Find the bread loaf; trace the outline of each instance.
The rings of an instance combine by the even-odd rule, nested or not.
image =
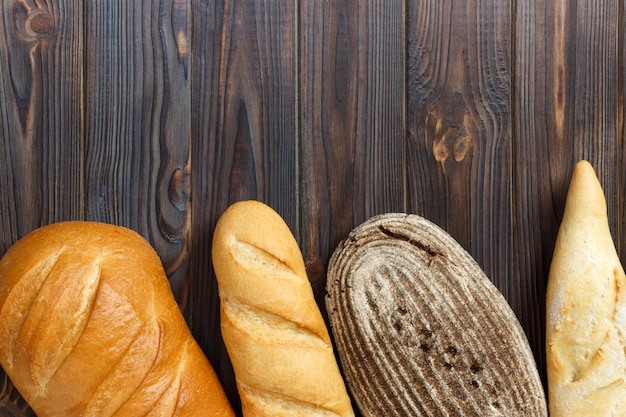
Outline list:
[[[0,262],[0,363],[16,387],[39,417],[67,416],[211,416],[230,417],[234,414],[214,371],[188,329],[174,298],[158,255],[140,235],[126,228],[94,222],[64,222],[43,227],[30,233],[10,248]]]
[[[346,389],[335,358],[329,334],[313,295],[300,250],[286,223],[273,209],[258,201],[243,201],[231,205],[219,219],[214,234],[212,253],[213,264],[218,283],[221,303],[221,328],[224,341],[233,365],[244,416],[257,417],[308,416],[354,416]]]
[[[607,216],[607,208],[602,188],[590,163],[586,161],[581,161],[575,166],[568,190],[564,212],[558,233],[550,268],[546,296],[546,345],[549,406],[551,417],[626,416],[626,307],[626,279],[612,239]]]
[[[503,296],[489,280],[474,260],[448,233],[424,218],[413,214],[385,213],[371,218],[355,228],[333,253],[328,266],[327,293],[326,303],[335,342],[347,385],[358,408],[365,417],[462,416],[488,417],[502,416],[513,417],[547,416],[547,408],[544,392],[534,358],[522,328]]]

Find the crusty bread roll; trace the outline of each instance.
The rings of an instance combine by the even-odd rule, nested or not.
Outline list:
[[[64,222],[43,227],[30,233],[10,248],[0,262],[0,363],[16,387],[39,417],[56,416],[235,416],[211,366],[191,334],[175,301],[158,255],[140,235],[126,228],[94,222]]]
[[[258,201],[243,201],[231,205],[220,218],[215,229],[212,249],[213,263],[218,283],[221,303],[221,328],[224,341],[233,365],[244,416],[265,417],[300,416],[355,416],[333,351],[328,331],[315,301],[298,245],[284,220],[273,209]]]
[[[385,213],[371,217],[358,226],[337,246],[329,261],[326,304],[332,332],[347,386],[363,417],[459,416],[490,417],[546,417],[547,413],[545,394],[533,355],[521,325],[505,299],[466,250],[450,235],[432,222],[415,214]]]
[[[626,385],[624,380],[626,371],[626,309],[624,304],[626,285],[625,275],[614,246],[607,218],[607,209],[603,191],[592,166],[587,161],[581,161],[575,166],[568,191],[563,218],[559,229],[550,270],[546,296],[546,341],[549,408],[551,417],[604,416],[626,416]]]

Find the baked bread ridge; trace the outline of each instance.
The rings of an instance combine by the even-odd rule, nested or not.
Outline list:
[[[614,244],[609,226],[606,202],[603,190],[592,165],[588,161],[582,160],[575,165],[568,190],[563,216],[558,232],[550,268],[546,294],[546,348],[549,404],[551,417],[604,416],[626,415],[626,339],[626,309],[625,304],[626,278]]]
[[[328,267],[326,306],[336,347],[347,385],[358,408],[365,417],[384,415],[402,417],[417,415],[513,416],[547,416],[547,408],[544,392],[532,352],[522,328],[507,302],[468,253],[448,233],[419,215],[400,213],[384,213],[370,218],[358,226],[340,243],[331,256]]]
[[[252,199],[231,204],[220,217],[214,231],[212,258],[220,294],[222,335],[233,366],[244,416],[354,416],[349,397],[335,357],[328,330],[315,300],[299,247],[288,226],[279,214],[266,204]]]
[[[214,371],[190,332],[174,298],[159,257],[147,241],[131,229],[97,222],[71,221],[56,223],[34,230],[13,245],[0,261],[0,364],[21,394],[39,417],[66,416],[132,416],[145,415],[174,416],[235,416]]]

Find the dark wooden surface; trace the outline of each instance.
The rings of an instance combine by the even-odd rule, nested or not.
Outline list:
[[[571,169],[579,158],[591,160],[606,191],[610,224],[620,255],[626,260],[626,249],[622,242],[626,201],[623,88],[625,75],[624,2],[609,0],[550,1],[444,0],[289,1],[285,0],[144,0],[84,2],[76,0],[3,0],[0,15],[0,256],[22,235],[42,225],[61,220],[82,219],[110,222],[133,228],[146,237],[159,252],[189,326],[216,369],[236,409],[239,405],[232,370],[219,334],[217,289],[210,261],[212,230],[221,212],[233,201],[252,198],[267,202],[285,218],[301,246],[313,288],[322,309],[326,263],[335,246],[354,227],[374,214],[393,211],[418,213],[450,232],[474,257],[510,303],[525,330],[544,379],[544,290]],[[0,372],[0,416],[25,406]]]

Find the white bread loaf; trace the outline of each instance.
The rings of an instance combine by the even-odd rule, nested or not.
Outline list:
[[[559,229],[550,270],[546,296],[546,341],[549,408],[551,417],[626,416],[626,311],[625,304],[626,278],[615,248],[608,224],[606,203],[603,191],[592,166],[586,161],[580,161],[574,169],[567,196],[563,218]]]
[[[265,417],[300,416],[355,416],[333,351],[329,334],[313,295],[300,250],[286,223],[273,209],[258,201],[243,201],[231,205],[220,218],[215,229],[212,252],[213,264],[219,287],[221,306],[221,327],[223,338],[233,365],[244,416]]]
[[[191,334],[175,301],[158,255],[140,235],[126,228],[93,222],[66,222],[45,226],[30,233],[10,248],[0,262],[0,363],[18,390],[39,417],[68,416],[167,416],[230,417],[234,415],[216,374]]]

